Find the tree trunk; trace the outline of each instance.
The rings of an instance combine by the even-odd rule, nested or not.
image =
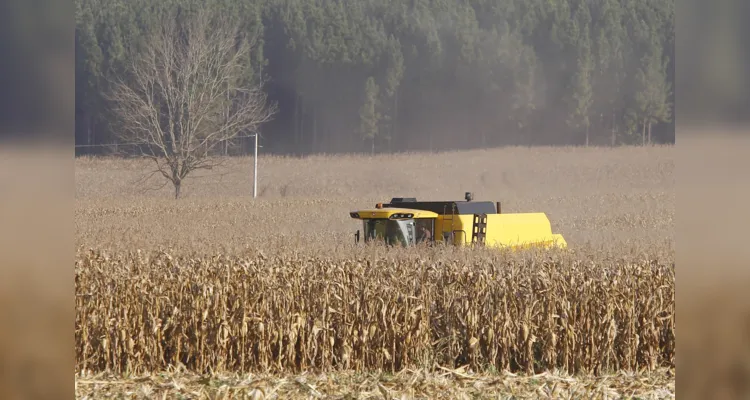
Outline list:
[[[374,135],[371,141],[371,155],[374,155],[375,149],[375,138]]]
[[[299,95],[300,94],[296,93],[294,99],[294,105],[293,128],[293,140],[294,148],[293,152],[296,153],[299,145]]]
[[[652,124],[650,121],[648,124],[648,144],[651,145],[652,143],[652,136],[651,134]]]
[[[647,123],[645,117],[642,124],[642,145],[645,146],[646,142],[646,127]]]
[[[181,182],[179,181],[175,181],[177,182],[173,182],[175,191],[175,199],[178,199],[180,195],[181,186]]]
[[[586,126],[585,144],[586,147],[589,147],[589,125]]]
[[[88,135],[87,142],[87,143],[90,147],[93,143],[93,137],[92,133],[93,129],[92,130],[93,122],[93,118],[91,115],[87,115],[87,137]]]
[[[613,148],[616,144],[615,117],[615,112],[613,109],[612,119],[612,123],[611,140],[611,144]]]
[[[299,150],[300,156],[304,155],[308,151],[305,148],[305,130],[306,126],[305,124],[307,109],[303,101],[300,105],[300,124],[299,129],[300,139]]]
[[[311,153],[315,153],[318,147],[317,145],[318,141],[317,120],[317,107],[313,106],[312,115],[313,119],[312,123],[313,137],[312,142]]]
[[[398,110],[398,89],[397,89],[394,94],[394,110],[392,124],[392,129],[391,138],[398,138],[398,115],[399,117]]]

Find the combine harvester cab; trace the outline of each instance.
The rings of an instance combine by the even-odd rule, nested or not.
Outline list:
[[[359,243],[361,231],[365,242],[380,241],[393,245],[411,246],[421,243],[444,243],[459,246],[474,245],[515,249],[536,247],[549,248],[567,248],[567,244],[562,235],[553,233],[550,221],[544,212],[502,214],[499,202],[482,201],[474,202],[472,193],[467,192],[464,201],[418,201],[414,198],[393,198],[389,204],[378,203],[374,209],[367,209],[350,212],[350,217],[362,220],[362,230],[355,233],[355,240]]]

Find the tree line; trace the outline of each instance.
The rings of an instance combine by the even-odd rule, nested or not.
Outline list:
[[[111,92],[116,83],[134,79],[126,71],[129,62],[143,53],[154,32],[162,28],[164,16],[205,8],[221,14],[240,26],[237,41],[248,45],[240,64],[244,83],[260,87],[277,111],[260,129],[264,151],[291,154],[462,149],[507,145],[617,145],[674,142],[674,0],[307,0],[76,0],[76,144],[85,145],[121,142],[122,119],[116,117]],[[235,146],[252,146],[252,141],[238,141]]]

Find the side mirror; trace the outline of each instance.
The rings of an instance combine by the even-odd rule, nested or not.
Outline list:
[[[360,237],[360,232],[358,229],[357,232],[355,234],[355,243],[359,243]]]

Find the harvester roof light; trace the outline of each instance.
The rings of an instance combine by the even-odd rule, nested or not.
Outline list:
[[[377,209],[382,209],[383,207],[383,203],[377,203],[376,206]]]

